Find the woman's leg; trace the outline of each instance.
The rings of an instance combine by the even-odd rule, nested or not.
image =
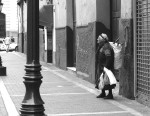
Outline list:
[[[106,97],[106,94],[104,89],[103,88],[101,94],[98,95],[97,98],[102,98]]]
[[[113,89],[115,88],[116,84],[112,84],[114,85],[109,85],[108,91],[109,91],[108,95],[105,97],[103,98],[106,99],[113,99],[113,95],[112,90]]]

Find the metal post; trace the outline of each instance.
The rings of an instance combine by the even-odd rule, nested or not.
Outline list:
[[[0,1],[0,24],[1,22],[0,26],[3,27],[5,27],[5,23],[4,24],[5,20],[5,14],[1,12],[3,4],[1,1],[1,0]],[[0,76],[6,76],[6,67],[2,66],[2,59],[0,55]],[[1,38],[5,37],[5,31],[6,33],[5,28],[2,30],[1,29],[0,36]]]
[[[134,0],[132,1],[133,13],[133,30],[134,44],[134,96],[136,99],[137,95],[137,40],[136,36],[137,32],[135,31],[137,31],[136,26],[136,20],[137,22],[136,17],[136,2],[138,1]]]
[[[2,62],[1,57],[0,55],[0,66],[2,66]]]
[[[39,62],[39,24],[39,0],[27,0],[27,62],[25,66],[26,75],[23,77],[25,79],[24,82],[26,88],[26,92],[23,100],[21,104],[20,112],[20,116],[45,116],[44,112],[45,110],[43,105],[44,103],[40,95],[39,89],[42,82],[41,78],[42,79],[43,78],[40,72],[41,70],[41,66]]]
[[[76,41],[76,0],[73,0],[72,3],[73,17],[73,40],[74,44],[73,42],[74,48],[72,49],[74,49],[73,53],[75,54],[73,54],[74,60],[73,58],[74,63],[74,67],[76,67],[76,48],[77,50]]]
[[[6,76],[6,67],[2,66],[2,60],[0,55],[0,76]]]

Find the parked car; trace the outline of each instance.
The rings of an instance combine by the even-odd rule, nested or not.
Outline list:
[[[0,49],[1,51],[6,49],[6,48],[5,44],[4,39],[0,38]]]
[[[17,51],[18,49],[18,45],[13,41],[11,41],[11,43],[9,47],[9,50],[12,51]],[[5,51],[6,50],[5,39],[1,38],[0,39],[0,51]]]

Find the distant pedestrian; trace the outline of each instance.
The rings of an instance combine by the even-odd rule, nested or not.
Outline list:
[[[106,34],[102,33],[101,36],[100,34],[97,40],[98,45],[97,56],[97,69],[96,84],[95,88],[99,89],[98,87],[99,81],[98,83],[100,75],[104,72],[104,67],[105,67],[113,72],[114,68],[114,53],[113,49],[109,43],[108,38],[108,36]],[[102,90],[101,94],[97,96],[97,98],[112,99],[113,99],[112,89],[116,86],[115,84],[111,85],[109,84],[105,86],[104,87]],[[105,90],[108,90],[109,92],[107,96],[106,95]]]
[[[9,47],[11,43],[11,39],[8,35],[5,39],[6,51],[7,52],[9,52]]]

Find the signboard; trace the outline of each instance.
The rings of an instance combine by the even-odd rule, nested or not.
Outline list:
[[[5,14],[1,13],[0,14],[0,38],[5,38],[6,36],[6,25],[5,18]]]

